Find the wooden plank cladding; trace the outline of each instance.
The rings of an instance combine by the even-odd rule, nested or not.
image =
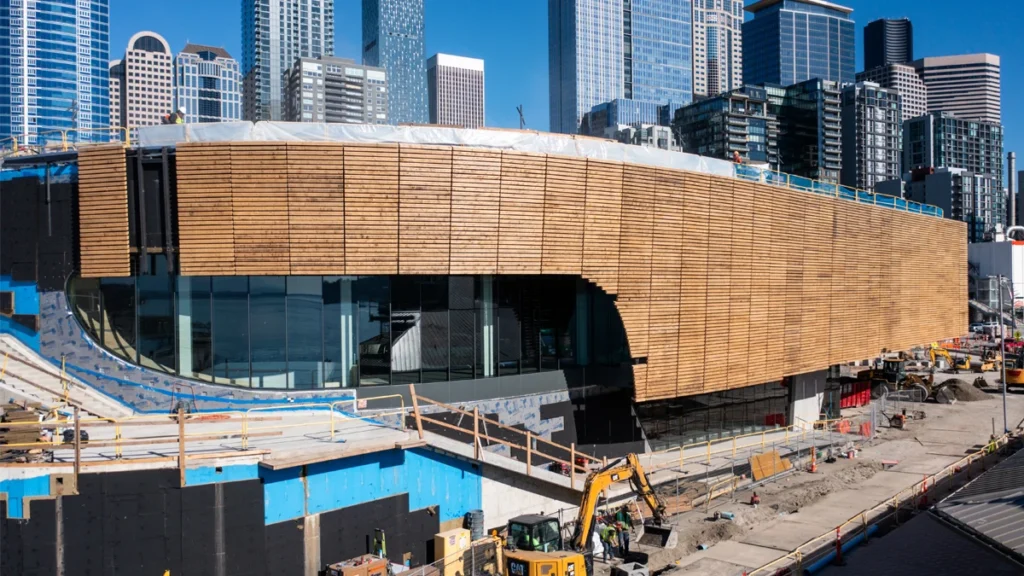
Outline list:
[[[177,150],[180,268],[184,275],[539,274],[580,275],[613,296],[629,340],[636,400],[645,401],[724,390],[772,381],[787,376],[958,335],[966,331],[966,230],[962,223],[717,176],[596,159],[464,147],[298,142],[294,143],[181,144]],[[88,245],[92,276],[129,274],[123,151],[97,148],[82,152],[83,218],[92,218],[90,245],[83,234],[83,269]],[[99,205],[116,198],[115,218],[103,219]],[[115,242],[95,232],[114,231]],[[120,174],[111,171],[119,154]]]
[[[124,147],[118,144],[81,147],[79,154],[79,199],[78,212],[80,243],[81,277],[123,277],[131,275],[126,161]]]

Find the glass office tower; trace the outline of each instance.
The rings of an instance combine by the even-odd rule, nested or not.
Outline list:
[[[0,139],[17,136],[20,145],[34,145],[62,139],[58,131],[76,129],[67,136],[83,141],[107,141],[110,135],[106,129],[109,125],[109,0],[78,1],[74,0],[52,0],[45,2],[0,2]]]
[[[624,0],[624,96],[628,99],[659,103],[672,102],[683,105],[691,103],[693,91],[693,76],[692,5],[690,0]]]
[[[744,84],[772,83],[787,86],[815,78],[842,84],[855,82],[855,24],[850,16],[852,9],[820,0],[761,0],[745,8],[755,16],[743,25]]]
[[[414,123],[423,125],[429,122],[424,29],[424,0],[362,0],[362,11],[363,65],[385,68],[388,84],[388,111],[390,124]]]

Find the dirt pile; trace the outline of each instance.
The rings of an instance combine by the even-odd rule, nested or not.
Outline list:
[[[729,540],[739,535],[744,533],[745,529],[733,521],[722,519],[717,521],[710,520],[706,521],[706,526],[701,530],[681,535],[677,548],[687,554],[697,551],[697,546],[702,544],[711,545],[724,540]]]
[[[943,383],[954,395],[957,401],[966,402],[971,402],[990,399],[990,397],[987,393],[977,388],[972,384],[957,378],[947,380]]]
[[[756,490],[762,496],[762,503],[759,509],[746,515],[740,520],[740,524],[755,525],[782,514],[796,513],[802,508],[809,505],[834,492],[848,489],[869,479],[882,469],[882,464],[874,461],[859,461],[835,473],[823,475],[819,478],[794,485],[778,484],[770,484]]]

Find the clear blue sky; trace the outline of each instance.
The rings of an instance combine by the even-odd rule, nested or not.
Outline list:
[[[426,0],[426,56],[442,52],[485,59],[486,72],[486,123],[500,128],[519,126],[515,106],[523,104],[528,128],[548,129],[547,22],[547,0]],[[1002,58],[1003,121],[1006,129],[1006,148],[1024,155],[1024,107],[1010,105],[1007,96],[1024,94],[1024,17],[1007,2],[948,0],[835,0],[854,9],[853,16],[857,23],[858,71],[862,61],[862,25],[881,17],[910,17],[915,27],[915,57],[980,52],[995,53]],[[224,47],[241,61],[240,0],[177,0],[171,3],[130,0],[111,0],[111,59],[120,58],[130,36],[141,29],[152,29],[165,37],[177,53],[187,41]],[[359,60],[361,37],[361,0],[335,0],[336,55]]]

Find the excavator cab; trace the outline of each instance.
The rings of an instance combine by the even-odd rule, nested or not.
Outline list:
[[[899,382],[906,378],[905,360],[901,359],[886,358],[888,359],[883,360],[882,375],[885,380],[894,384]]]
[[[538,515],[522,515],[509,520],[508,525],[507,540],[510,545],[518,550],[528,551],[551,552],[563,549],[560,526],[556,518]]]

